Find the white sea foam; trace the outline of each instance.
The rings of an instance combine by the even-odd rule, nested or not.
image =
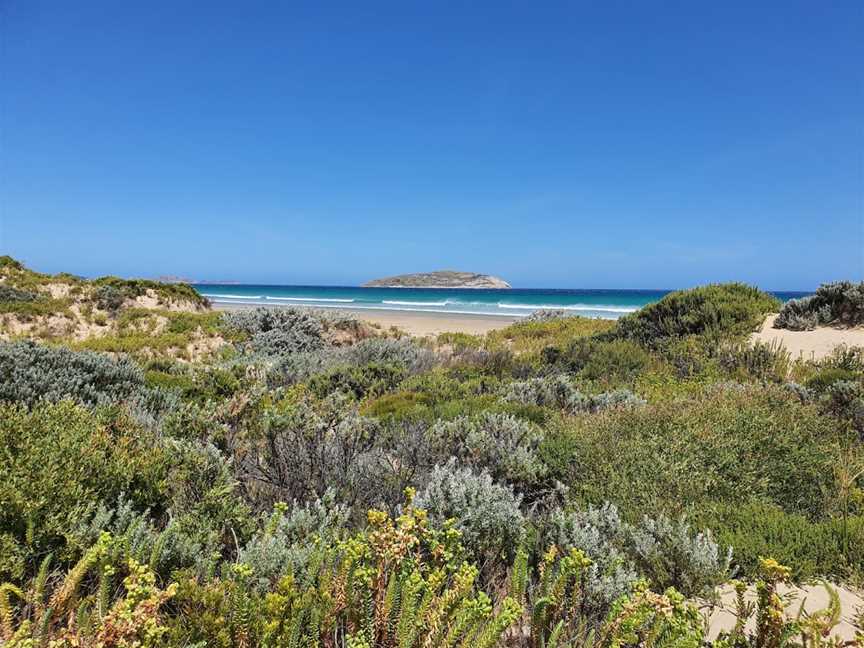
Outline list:
[[[487,311],[460,310],[441,308],[412,308],[395,306],[361,305],[342,306],[335,304],[315,304],[310,306],[317,308],[344,309],[349,311],[360,310],[427,313],[484,316],[516,318],[528,317],[528,313],[507,313]],[[257,301],[248,301],[244,302],[233,300],[223,302],[227,304],[265,305],[265,302]],[[604,315],[598,315],[597,319],[616,319],[616,316]],[[284,304],[283,307],[296,306],[303,306],[303,304]],[[219,303],[218,298],[212,301]],[[271,304],[275,307],[279,304]],[[601,313],[598,309],[596,312]]]
[[[385,304],[395,305],[418,306],[445,306],[451,303],[449,300],[437,302],[426,302],[410,301],[388,300],[383,300],[382,303]]]
[[[221,298],[232,299],[262,299],[265,297],[259,296],[243,295],[221,294],[215,294],[201,293],[201,295],[208,298],[217,299]]]
[[[621,307],[597,304],[598,305],[584,304],[561,305],[557,304],[517,304],[499,303],[496,305],[500,308],[536,310],[558,310],[579,311],[602,312],[628,313],[635,312],[638,308],[628,307]]]
[[[352,299],[330,298],[298,297],[286,297],[266,296],[265,299],[272,300],[302,302],[325,302],[348,303],[352,303],[356,300]]]

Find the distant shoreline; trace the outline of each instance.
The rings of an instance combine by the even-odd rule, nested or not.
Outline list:
[[[347,306],[337,309],[355,315],[358,319],[378,326],[384,329],[395,327],[413,336],[419,337],[434,336],[446,332],[452,332],[481,335],[493,330],[504,328],[525,318],[516,316],[443,313],[416,311],[398,311],[371,308],[359,309]],[[245,310],[257,308],[285,308],[285,305],[271,304],[227,303],[219,302],[212,305],[214,310],[228,311]],[[306,305],[301,308],[316,308]]]

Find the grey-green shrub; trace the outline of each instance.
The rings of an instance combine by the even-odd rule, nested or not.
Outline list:
[[[586,409],[588,398],[579,391],[565,375],[558,375],[530,378],[523,381],[514,381],[508,385],[504,394],[504,400],[526,404],[556,408],[574,412]]]
[[[17,289],[13,287],[2,284],[0,284],[0,302],[26,302],[35,301],[39,297],[37,294],[27,291]]]
[[[574,316],[571,311],[560,309],[538,309],[526,317],[521,321],[528,322],[542,322]]]
[[[268,520],[262,521],[260,529],[239,552],[237,561],[250,567],[255,577],[255,585],[264,592],[282,576],[289,572],[302,585],[305,580],[310,559],[318,549],[318,543],[338,536],[349,523],[350,511],[338,502],[334,491],[328,490],[323,497],[302,505],[296,502],[291,506],[278,502]]]
[[[375,443],[378,427],[376,421],[360,416],[345,398],[334,397],[317,407],[304,401],[286,412],[273,411],[266,414],[262,423],[262,442],[259,450],[241,457],[240,471],[247,491],[260,503],[268,507],[278,501],[308,502],[323,497],[328,489],[333,489],[341,501],[351,508],[369,506],[378,503],[377,482],[373,469],[376,464]]]
[[[350,347],[343,348],[344,359],[347,363],[360,366],[376,363],[396,365],[402,367],[411,373],[418,373],[430,369],[435,361],[434,353],[418,345],[409,339],[375,338],[370,338]]]
[[[68,398],[87,405],[118,402],[146,396],[148,391],[145,386],[143,373],[137,365],[127,358],[113,358],[107,355],[88,351],[72,351],[64,347],[49,347],[29,342],[0,343],[0,400],[23,403],[31,405],[41,399],[55,402]]]
[[[244,332],[250,336],[247,346],[251,352],[267,356],[313,351],[325,347],[323,327],[319,318],[307,311],[295,308],[261,308],[223,313],[223,321],[227,328]]]
[[[652,581],[659,588],[674,587],[687,596],[705,595],[711,592],[713,588],[728,579],[732,555],[732,548],[723,551],[714,539],[710,531],[694,531],[684,517],[674,520],[663,514],[656,517],[643,516],[639,524],[629,529],[629,543],[637,565]]]
[[[723,551],[714,540],[710,531],[694,531],[685,518],[674,520],[662,514],[655,517],[645,516],[635,525],[624,522],[615,506],[607,502],[600,508],[591,507],[583,511],[557,511],[551,515],[545,530],[546,541],[567,548],[576,547],[585,552],[595,563],[589,573],[588,590],[601,613],[634,582],[638,574],[647,577],[659,589],[674,587],[688,596],[705,595],[728,577],[732,554],[731,549]]]
[[[846,326],[854,326],[864,323],[864,282],[856,283],[848,281],[841,281],[822,284],[813,295],[787,301],[782,307],[774,323],[775,328],[783,328],[793,330],[811,330],[817,326],[836,323]]]
[[[461,416],[449,421],[439,421],[428,430],[428,439],[433,448],[445,456],[452,454],[461,465],[469,466],[477,470],[487,470],[497,480],[505,480],[513,484],[529,487],[536,484],[546,476],[547,468],[537,455],[537,449],[543,438],[542,432],[536,425],[507,414],[486,412],[474,417]]]
[[[475,472],[466,467],[457,467],[453,460],[442,466],[436,466],[428,478],[424,487],[418,494],[415,501],[417,506],[427,510],[433,523],[442,525],[451,518],[462,535],[463,544],[476,560],[492,563],[499,561],[510,562],[523,537],[525,519],[520,509],[521,497],[513,492],[508,486],[495,483],[489,472]]]
[[[585,595],[585,607],[583,611],[588,617],[596,621],[604,618],[614,602],[631,591],[639,576],[630,558],[623,553],[622,546],[626,546],[626,527],[615,506],[607,503],[599,508],[591,507],[583,511],[569,511],[557,510],[552,513],[544,527],[543,540],[544,545],[555,545],[566,551],[572,548],[580,549],[593,561],[585,574],[583,584]]]
[[[613,408],[630,408],[645,405],[646,401],[626,389],[621,389],[594,395],[586,395],[579,391],[565,375],[557,375],[531,378],[523,381],[514,381],[507,386],[504,396],[505,401],[562,409],[571,413],[588,412],[597,412]]]

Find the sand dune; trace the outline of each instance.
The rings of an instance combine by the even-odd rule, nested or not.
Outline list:
[[[864,326],[851,329],[845,328],[820,327],[812,331],[794,331],[772,328],[776,314],[767,317],[760,330],[751,336],[751,341],[774,342],[783,345],[791,354],[793,358],[813,359],[817,360],[831,354],[832,350],[837,346],[843,344],[850,346],[864,346]]]

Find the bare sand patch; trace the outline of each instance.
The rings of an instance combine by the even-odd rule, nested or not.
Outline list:
[[[782,345],[789,351],[793,359],[816,360],[830,355],[834,348],[840,345],[855,346],[864,346],[864,327],[846,328],[820,327],[812,331],[794,331],[773,328],[773,322],[778,315],[774,314],[767,317],[760,330],[750,336],[751,343],[757,341]]]
[[[823,586],[818,584],[799,586],[779,584],[777,590],[783,599],[786,606],[787,614],[795,618],[802,604],[806,613],[811,614],[829,608],[830,600],[828,593]],[[864,599],[860,593],[844,587],[832,584],[831,588],[837,592],[841,608],[840,620],[831,633],[845,641],[855,640],[854,620],[860,610],[864,610]],[[734,628],[737,620],[736,613],[736,593],[733,586],[727,585],[719,589],[720,603],[708,616],[709,629],[708,636],[713,641],[721,631],[729,631]],[[745,600],[751,602],[756,600],[755,586],[749,586],[745,594]],[[751,618],[745,627],[745,631],[752,632],[755,628],[755,618]]]

